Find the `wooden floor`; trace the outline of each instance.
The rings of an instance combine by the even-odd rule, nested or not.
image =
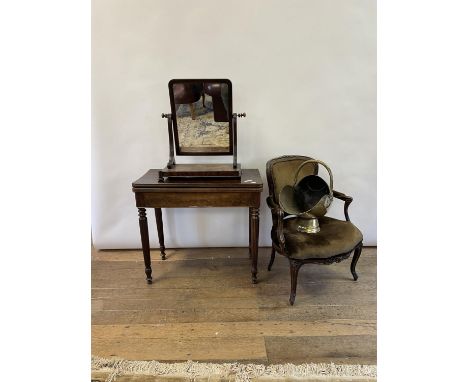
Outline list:
[[[137,360],[178,361],[182,360],[254,362],[259,363],[287,363],[322,362],[376,364],[376,248],[364,248],[357,269],[359,280],[355,283],[349,270],[350,259],[331,265],[304,265],[299,274],[296,302],[292,308],[288,303],[290,283],[288,260],[278,254],[271,273],[267,271],[270,248],[259,249],[259,284],[252,285],[250,279],[250,265],[247,248],[167,249],[167,260],[161,262],[158,251],[151,251],[153,260],[153,285],[146,285],[141,251],[92,251],[92,355],[111,358],[116,357]]]

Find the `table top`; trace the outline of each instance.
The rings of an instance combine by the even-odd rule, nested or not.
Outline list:
[[[151,169],[144,174],[144,175],[134,182],[132,184],[133,191],[136,192],[151,189],[184,188],[230,188],[251,189],[259,191],[263,190],[263,183],[258,169],[242,169],[241,175],[241,179],[229,178],[176,178],[166,179],[163,181],[159,181],[159,173],[160,169]]]

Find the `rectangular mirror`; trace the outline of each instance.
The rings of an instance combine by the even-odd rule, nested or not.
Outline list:
[[[230,81],[226,79],[188,79],[184,80],[170,80],[169,89],[176,151],[177,155],[233,155],[232,117],[232,86]]]

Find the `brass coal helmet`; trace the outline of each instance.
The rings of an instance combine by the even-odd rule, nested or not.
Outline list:
[[[311,234],[320,232],[319,222],[318,218],[324,216],[332,202],[333,198],[333,176],[331,170],[327,164],[319,160],[312,159],[304,162],[300,165],[296,171],[293,185],[288,185],[283,188],[279,195],[279,203],[282,209],[289,214],[297,216],[297,231]],[[308,175],[304,177],[298,182],[297,180],[299,172],[305,165],[311,163],[320,164],[326,168],[328,172],[330,180],[329,185],[318,175]]]

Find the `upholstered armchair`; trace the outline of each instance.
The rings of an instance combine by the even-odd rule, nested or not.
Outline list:
[[[321,229],[319,233],[309,234],[296,231],[294,222],[295,216],[289,216],[279,205],[278,196],[284,186],[293,184],[296,171],[303,162],[312,158],[305,156],[284,156],[268,160],[266,170],[269,192],[267,202],[272,214],[273,225],[271,230],[272,246],[271,258],[268,267],[269,272],[273,265],[276,252],[287,257],[290,264],[291,288],[289,301],[292,306],[295,302],[298,273],[303,264],[330,264],[341,261],[347,258],[354,252],[351,264],[351,271],[355,282],[358,278],[355,268],[361,253],[363,236],[359,229],[352,224],[349,218],[348,208],[353,198],[333,189],[334,198],[342,200],[344,204],[344,211],[345,221],[325,216],[319,219]],[[309,163],[303,167],[298,175],[298,180],[307,175],[317,175],[318,167],[316,163]]]

